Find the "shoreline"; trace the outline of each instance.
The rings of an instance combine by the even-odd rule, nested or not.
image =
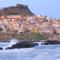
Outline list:
[[[12,33],[3,33],[1,34],[0,35],[0,42],[8,42],[12,39],[17,39],[21,41],[27,41],[38,42],[43,41],[44,43],[45,39],[40,36],[37,35],[37,33],[32,33],[34,34],[30,33],[24,33],[20,34]],[[41,38],[41,39],[40,40],[40,38]]]

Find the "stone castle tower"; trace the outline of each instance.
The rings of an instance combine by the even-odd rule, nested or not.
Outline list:
[[[30,10],[27,5],[18,4],[15,6],[7,7],[0,10],[0,15],[23,15],[21,14],[28,15],[34,15]]]

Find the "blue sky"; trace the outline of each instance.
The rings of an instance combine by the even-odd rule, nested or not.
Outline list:
[[[59,18],[60,18],[60,6],[59,8],[60,4],[60,0],[0,0],[0,8],[4,7],[13,6],[17,4],[25,4],[29,6],[30,10],[34,13],[38,15],[38,14],[50,16],[48,17]]]

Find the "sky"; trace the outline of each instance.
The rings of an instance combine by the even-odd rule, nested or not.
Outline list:
[[[0,0],[0,8],[11,6],[15,6],[17,4],[23,4],[28,5],[29,9],[35,14],[37,15],[41,15],[46,16],[44,15],[54,18],[60,18],[60,0]]]

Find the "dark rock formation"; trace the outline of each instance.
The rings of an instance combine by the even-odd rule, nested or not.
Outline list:
[[[11,46],[12,47],[8,47],[5,49],[10,49],[21,48],[28,48],[36,46],[38,46],[38,43],[28,42],[19,42],[21,43],[17,43]]]
[[[45,45],[49,45],[60,44],[60,41],[54,40],[49,40],[43,43]]]
[[[15,6],[7,7],[2,9],[1,11],[0,9],[0,15],[33,15],[33,14],[29,9],[27,5],[18,4]]]
[[[0,47],[0,50],[2,50],[4,49]]]

